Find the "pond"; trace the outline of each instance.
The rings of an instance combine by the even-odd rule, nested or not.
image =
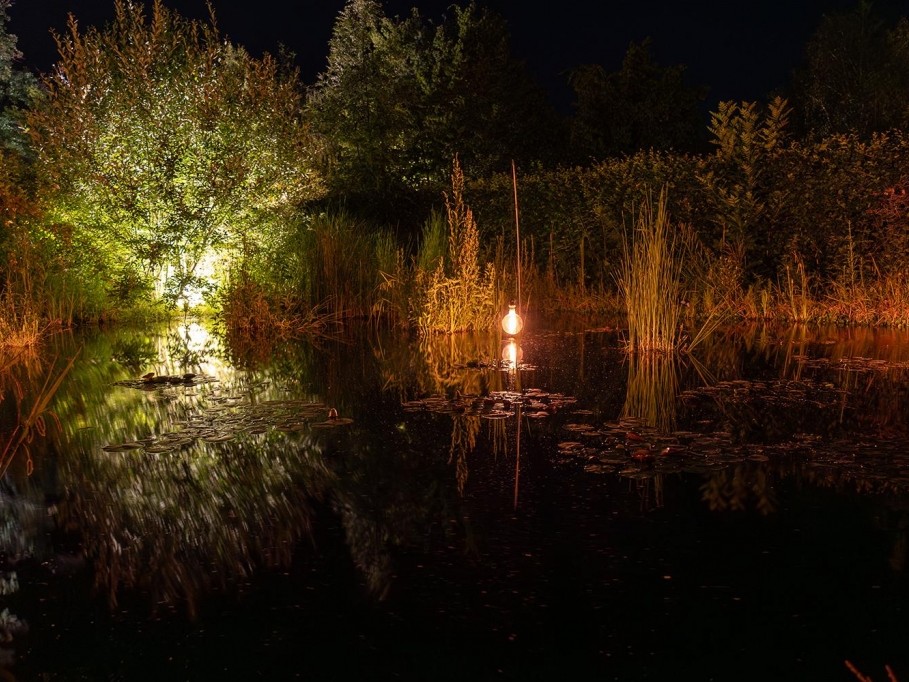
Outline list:
[[[890,330],[749,327],[724,329],[690,356],[645,358],[623,354],[619,330],[582,323],[555,325],[536,320],[514,346],[494,333],[419,340],[356,325],[337,338],[236,349],[197,321],[155,329],[95,329],[50,338],[42,357],[24,360],[3,374],[0,428],[4,444],[14,437],[46,380],[60,376],[75,356],[46,413],[5,466],[0,492],[2,570],[0,574],[0,674],[23,680],[382,679],[456,680],[645,679],[856,679],[846,661],[874,679],[886,678],[885,665],[909,680],[909,333]]]

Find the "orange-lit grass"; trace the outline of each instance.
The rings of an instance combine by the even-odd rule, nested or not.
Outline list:
[[[872,678],[863,674],[851,661],[845,659],[844,663],[848,670],[861,682],[872,682]],[[889,665],[885,665],[885,670],[888,677],[888,682],[899,682],[893,670]]]
[[[221,320],[230,339],[237,343],[256,342],[266,339],[283,340],[305,336],[333,336],[341,325],[342,313],[329,310],[324,304],[305,309],[290,299],[277,299],[269,296],[263,287],[247,276],[241,274],[236,281],[230,283],[222,297]]]
[[[652,200],[646,201],[637,217],[632,237],[623,239],[623,259],[618,280],[619,289],[625,301],[628,319],[627,350],[634,352],[672,352],[680,349],[682,344],[680,333],[682,313],[682,254],[671,228],[667,206],[667,198],[665,188],[654,206]]]

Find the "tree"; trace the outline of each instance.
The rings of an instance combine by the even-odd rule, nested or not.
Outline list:
[[[25,153],[25,139],[18,121],[22,109],[29,104],[35,91],[36,82],[33,76],[27,71],[19,68],[17,63],[22,59],[22,53],[17,49],[17,37],[7,31],[8,10],[12,4],[12,0],[0,0],[0,147],[13,150],[21,154]]]
[[[644,149],[690,151],[696,146],[703,126],[699,106],[706,94],[706,88],[687,86],[684,77],[685,66],[660,67],[653,59],[650,38],[639,44],[632,43],[627,50],[620,71],[609,73],[601,65],[582,65],[571,72],[569,82],[575,93],[575,114],[572,121],[571,140],[573,150],[579,158],[602,158]]]
[[[16,45],[18,39],[7,31],[8,12],[13,0],[0,0],[0,268],[4,275],[0,280],[0,292],[5,291],[10,277],[10,255],[21,250],[24,243],[22,231],[17,229],[22,218],[34,215],[37,209],[33,201],[28,162],[27,138],[21,124],[22,112],[36,92],[36,81],[32,75],[17,66],[22,56]]]
[[[477,177],[507,171],[512,160],[522,164],[556,160],[563,145],[560,119],[541,88],[531,77],[524,63],[512,56],[509,32],[503,17],[472,2],[464,7],[455,7],[451,21],[440,29],[441,37],[436,41],[444,47],[437,48],[438,71],[446,75],[446,79],[438,88],[437,117],[446,117],[447,125],[440,126],[438,137],[446,141],[445,159],[440,159],[439,173],[457,153],[464,167]]]
[[[793,85],[793,99],[802,117],[806,132],[816,137],[853,132],[865,136],[894,127],[903,127],[909,120],[909,39],[909,32],[904,21],[892,31],[872,12],[870,1],[862,0],[853,10],[824,16],[819,26],[806,45],[804,66],[795,73]]]
[[[339,14],[330,40],[327,69],[319,76],[308,101],[317,130],[324,136],[328,153],[326,173],[333,192],[340,197],[361,197],[372,206],[384,205],[399,216],[402,207],[414,193],[426,189],[436,198],[447,179],[452,158],[457,154],[471,174],[480,175],[507,168],[510,160],[527,161],[544,157],[545,141],[552,138],[555,114],[520,62],[512,58],[505,21],[491,12],[473,5],[454,7],[446,22],[434,27],[415,10],[404,19],[386,17],[378,0],[350,0]]]
[[[412,69],[401,38],[413,24],[397,24],[386,18],[377,0],[350,0],[339,14],[330,39],[326,71],[320,74],[308,102],[316,130],[324,136],[329,154],[326,175],[335,192],[347,190],[352,193],[383,197],[394,194],[405,173],[404,153],[409,144],[405,134],[412,126],[409,119],[414,108]]]
[[[140,5],[126,0],[115,0],[115,18],[109,26],[82,32],[71,14],[66,34],[55,36],[61,58],[46,78],[47,100],[27,117],[52,220],[72,225],[74,245],[110,278],[110,286],[126,299],[153,284],[168,303],[184,297],[198,282],[199,265],[216,250],[231,246],[246,250],[265,244],[283,213],[320,192],[313,160],[317,150],[304,117],[298,74],[266,54],[260,61],[220,37],[212,14],[210,23],[187,20],[154,0],[149,18]]]

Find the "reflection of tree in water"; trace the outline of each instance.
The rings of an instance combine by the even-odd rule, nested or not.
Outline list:
[[[151,370],[161,374],[190,372],[202,372],[204,367],[219,351],[218,340],[197,322],[183,324],[146,328],[135,328],[125,327],[110,334],[110,359],[129,370],[135,375]]]
[[[165,356],[170,360],[169,365],[182,372],[201,372],[211,356],[217,351],[218,345],[215,339],[207,333],[202,334],[199,325],[194,323],[181,326],[174,329],[169,329],[164,338]]]
[[[459,516],[456,497],[450,483],[450,474],[443,452],[436,457],[427,457],[426,451],[404,442],[392,440],[380,443],[370,439],[355,443],[345,443],[343,457],[334,457],[330,451],[327,458],[334,464],[336,477],[332,490],[332,504],[341,516],[352,558],[366,580],[370,593],[382,599],[391,588],[394,548],[427,542],[429,532],[442,532],[447,538],[454,530],[450,520]]]
[[[678,358],[674,355],[643,353],[628,354],[628,368],[626,397],[622,412],[622,418],[634,418],[641,419],[649,426],[663,433],[673,432],[676,427],[676,400],[679,389],[679,373]]]
[[[287,561],[294,539],[306,534],[310,503],[317,498],[336,511],[342,522],[352,557],[373,593],[380,596],[388,590],[392,573],[391,557],[396,544],[424,537],[426,526],[443,527],[439,520],[455,518],[456,493],[444,449],[431,459],[415,452],[411,433],[388,427],[386,398],[397,408],[401,402],[383,392],[374,355],[358,350],[369,346],[290,344],[260,365],[243,369],[214,364],[209,370],[221,380],[215,383],[144,391],[110,385],[123,377],[123,366],[112,360],[111,346],[116,334],[93,337],[89,356],[98,360],[78,365],[58,398],[68,458],[61,458],[61,474],[68,488],[80,492],[61,503],[61,516],[86,542],[85,553],[98,566],[97,585],[114,601],[131,589],[148,593],[153,600],[173,604],[185,601],[191,611],[204,591],[233,583],[257,567]],[[176,452],[153,455],[144,451],[102,452],[99,446],[146,439],[182,429],[179,424],[237,402],[254,405],[290,397],[312,401],[326,400],[344,416],[354,417],[354,423],[332,432],[288,434],[270,430],[258,436],[238,433],[236,441],[216,444],[196,443]],[[165,332],[153,341],[160,354],[158,370],[171,372],[181,362],[183,346]],[[336,457],[323,457],[324,447],[334,448]],[[197,338],[189,349],[204,349]],[[232,408],[215,413],[222,419]]]
[[[120,590],[137,588],[148,593],[152,604],[185,602],[191,616],[202,593],[213,588],[223,588],[261,566],[285,566],[289,562],[295,542],[309,531],[311,498],[321,495],[332,479],[315,445],[302,441],[294,447],[276,437],[262,441],[219,444],[216,448],[197,447],[159,457],[129,453],[74,451],[62,461],[62,474],[71,493],[59,505],[61,523],[81,533],[86,554],[95,564],[96,586],[107,594],[111,604],[116,604]]]

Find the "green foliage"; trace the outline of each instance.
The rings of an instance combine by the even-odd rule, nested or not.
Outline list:
[[[258,317],[260,325],[267,327],[269,319],[275,320],[308,317],[316,310],[335,319],[355,316],[364,317],[373,313],[377,290],[382,282],[382,272],[393,271],[397,255],[390,235],[349,212],[340,210],[300,215],[285,226],[280,239],[268,248],[253,248],[252,244],[235,263],[231,273],[226,299],[234,312],[225,312],[226,318]]]
[[[437,210],[432,210],[429,217],[424,223],[421,241],[417,256],[416,265],[418,270],[430,271],[435,269],[439,264],[446,265],[448,253],[449,229],[446,215]]]
[[[65,36],[56,36],[60,59],[53,73],[46,78],[47,100],[27,116],[51,219],[70,226],[81,258],[71,265],[105,281],[110,296],[129,296],[151,284],[171,303],[187,295],[198,281],[200,264],[215,253],[254,239],[259,243],[272,241],[282,215],[302,200],[318,195],[319,187],[311,158],[316,149],[301,114],[302,102],[295,74],[267,55],[258,61],[223,39],[212,25],[187,20],[155,1],[149,18],[138,3],[115,0],[115,19],[108,27],[81,32],[73,16]]]
[[[572,121],[571,142],[575,157],[581,159],[598,159],[646,149],[693,151],[703,134],[699,105],[706,95],[706,88],[688,86],[684,81],[684,66],[661,67],[653,60],[650,38],[639,44],[632,43],[627,50],[620,70],[609,74],[601,65],[583,65],[570,72],[569,83],[574,91],[576,112]]]
[[[327,145],[325,172],[333,194],[347,198],[349,205],[368,205],[373,215],[407,220],[418,226],[432,198],[436,198],[447,180],[451,158],[458,154],[477,176],[507,167],[510,159],[540,159],[554,144],[555,114],[522,65],[511,56],[506,26],[500,17],[473,4],[453,8],[446,21],[435,27],[416,12],[403,19],[386,18],[377,0],[350,0],[338,16],[329,45],[328,65],[315,84],[308,104],[316,129],[323,135]]]
[[[786,234],[774,244],[768,240],[768,257],[781,269],[787,264],[792,265],[791,255],[796,252],[803,258],[810,274],[822,280],[837,280],[846,267],[858,267],[864,275],[873,276],[887,263],[886,251],[900,242],[898,223],[891,223],[893,232],[884,231],[877,210],[888,203],[888,189],[899,187],[909,160],[909,141],[901,132],[873,135],[866,141],[855,135],[834,135],[814,143],[798,143],[788,147],[774,162],[773,185],[780,198],[780,208],[773,226],[778,234]]]
[[[36,81],[29,72],[18,65],[23,56],[17,47],[17,37],[8,32],[7,25],[9,20],[8,11],[12,4],[12,0],[0,0],[0,148],[11,149],[23,155],[27,152],[26,138],[22,132],[20,119],[23,109],[28,106],[36,95]]]
[[[712,157],[706,158],[698,179],[702,182],[713,213],[711,218],[719,233],[711,236],[711,243],[720,250],[729,248],[742,259],[762,251],[765,245],[759,236],[765,223],[776,208],[773,194],[763,179],[774,156],[785,145],[789,111],[788,103],[778,96],[768,106],[763,116],[754,102],[720,102],[718,111],[711,114],[710,132],[716,151]]]
[[[613,289],[615,270],[621,261],[624,222],[627,216],[636,214],[640,205],[647,201],[651,186],[668,186],[670,210],[681,223],[700,224],[705,221],[701,191],[696,175],[699,157],[644,150],[633,155],[609,159],[586,167],[564,168],[519,174],[521,229],[522,239],[531,245],[525,252],[534,254],[538,268],[550,274],[558,286],[582,282],[586,290]],[[469,199],[484,230],[482,243],[492,245],[501,236],[510,251],[513,242],[514,212],[511,174],[501,173],[486,179],[472,182],[468,189]],[[512,252],[505,255],[506,262],[515,262]]]

